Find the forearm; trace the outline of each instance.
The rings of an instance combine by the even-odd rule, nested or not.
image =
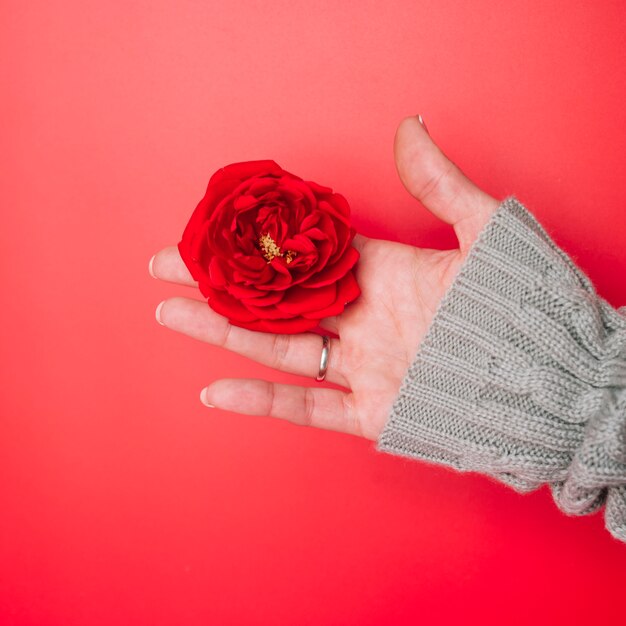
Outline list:
[[[513,196],[503,201],[477,239],[455,279],[442,300],[415,359],[407,373],[375,449],[446,465],[461,471],[485,472],[523,492],[549,482],[556,504],[567,514],[589,514],[606,503],[606,526],[614,536],[626,542],[626,317],[598,296],[590,280],[554,242],[539,223]]]

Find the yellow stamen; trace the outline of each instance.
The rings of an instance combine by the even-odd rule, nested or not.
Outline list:
[[[269,233],[259,236],[259,245],[264,257],[269,264],[273,258],[286,256],[285,257],[286,264],[292,263],[291,262],[297,253],[288,249],[286,255],[282,253],[279,247],[269,234]]]

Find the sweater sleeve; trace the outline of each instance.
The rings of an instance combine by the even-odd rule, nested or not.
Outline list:
[[[407,372],[375,450],[489,475],[523,493],[548,483],[556,505],[567,515],[586,515],[604,507],[605,526],[615,538],[626,542],[626,306],[616,310],[598,295],[589,279],[555,243],[530,212],[512,195],[501,203],[477,238],[440,303],[416,356]]]

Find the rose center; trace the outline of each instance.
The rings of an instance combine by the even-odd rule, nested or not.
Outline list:
[[[259,247],[268,264],[276,257],[284,257],[287,264],[291,263],[291,262],[296,255],[296,252],[289,250],[284,255],[276,243],[272,238],[268,232],[260,236],[258,241]]]

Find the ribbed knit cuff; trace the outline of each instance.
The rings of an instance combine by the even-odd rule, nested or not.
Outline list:
[[[485,225],[440,303],[413,363],[407,372],[387,422],[376,444],[376,450],[449,466],[459,470],[486,473],[524,493],[548,483],[557,506],[570,516],[591,513],[605,505],[605,523],[612,536],[626,542],[626,309],[616,310],[597,294],[591,282],[566,253],[556,245],[536,219],[513,195],[505,199]]]

